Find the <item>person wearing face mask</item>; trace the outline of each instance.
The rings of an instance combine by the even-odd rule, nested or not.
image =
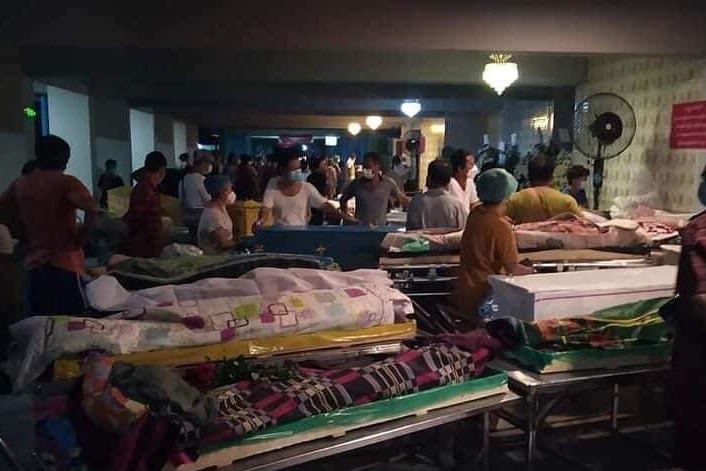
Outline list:
[[[161,218],[163,213],[160,202],[160,194],[158,188],[166,174],[167,161],[164,155],[156,150],[146,155],[142,174],[138,183],[131,192],[129,208],[123,219],[128,229],[128,236],[123,251],[127,256],[152,258],[160,256],[164,245],[164,232]]]
[[[676,329],[672,357],[672,394],[675,448],[674,457],[677,465],[688,471],[700,471],[706,469],[706,455],[703,450],[703,438],[706,432],[706,210],[693,218],[682,232],[682,248],[677,281],[677,308],[673,315]],[[706,168],[703,169],[698,194],[701,205],[706,206]]]
[[[235,204],[236,198],[228,175],[211,175],[205,179],[205,187],[212,199],[206,205],[200,219],[197,233],[199,246],[206,255],[213,255],[225,252],[232,249],[235,245],[232,220],[226,208]]]
[[[180,187],[179,195],[182,209],[182,217],[184,225],[188,228],[192,238],[196,238],[196,231],[201,215],[206,204],[211,198],[206,189],[204,183],[207,175],[211,173],[213,169],[210,159],[206,157],[200,157],[194,164],[191,173],[186,174],[182,180]]]
[[[275,225],[284,226],[304,226],[308,224],[311,216],[311,208],[321,209],[325,212],[341,218],[340,214],[313,185],[305,181],[305,176],[301,169],[300,157],[294,149],[280,149],[278,166],[279,176],[272,178],[268,184],[263,197],[263,204],[258,217],[253,226],[253,231],[257,230],[271,219]]]
[[[478,173],[475,163],[475,158],[473,154],[464,149],[458,149],[450,153],[449,158],[453,173],[453,177],[450,182],[449,187],[449,193],[463,203],[468,213],[470,207],[478,202],[478,196],[476,191],[474,178]]]
[[[356,208],[355,219],[362,224],[372,226],[387,226],[387,213],[390,200],[395,200],[405,207],[409,204],[409,199],[398,187],[394,180],[382,175],[382,164],[379,154],[370,152],[365,155],[363,162],[363,168],[361,177],[353,181],[344,191],[340,201],[342,213],[347,214],[348,202],[351,198],[356,198]]]

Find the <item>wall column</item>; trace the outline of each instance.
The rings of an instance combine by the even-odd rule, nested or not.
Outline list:
[[[483,145],[483,135],[488,132],[488,120],[486,116],[475,114],[452,114],[446,116],[445,139],[444,145],[459,148],[463,148],[475,153]]]
[[[130,176],[133,170],[131,150],[129,109],[127,103],[123,101],[91,97],[91,121],[94,181],[96,186],[95,194],[100,195],[97,185],[98,179],[105,167],[106,160],[111,159],[117,161],[117,172],[123,179],[126,185],[130,185],[131,181]]]
[[[156,150],[163,153],[167,160],[169,166],[174,166],[176,163],[176,158],[174,144],[174,125],[172,116],[157,114],[154,120],[154,150]]]
[[[14,179],[20,176],[22,166],[28,161],[34,159],[34,120],[23,116],[23,108],[33,105],[33,94],[31,80],[22,74],[19,64],[0,64],[0,192],[4,191]]]
[[[83,94],[52,86],[47,86],[49,132],[58,136],[67,141],[71,148],[71,154],[65,174],[76,176],[88,189],[93,190],[93,169],[92,158],[89,101],[88,95]]]

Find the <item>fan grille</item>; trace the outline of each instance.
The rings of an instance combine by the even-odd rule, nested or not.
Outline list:
[[[636,128],[636,119],[634,111],[628,102],[618,95],[607,93],[600,93],[585,98],[576,108],[574,117],[573,140],[578,151],[592,159],[608,159],[615,158],[627,149],[635,136]]]

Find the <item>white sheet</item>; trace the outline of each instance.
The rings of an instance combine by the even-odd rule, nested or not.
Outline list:
[[[391,287],[392,282],[384,270],[357,270],[349,272],[341,272],[311,269],[296,269],[258,268],[237,279],[211,278],[184,285],[168,285],[131,292],[124,289],[114,277],[102,276],[86,286],[86,294],[90,307],[100,311],[121,311],[187,300],[209,299],[227,296],[252,296],[256,295],[271,296],[281,292],[304,292],[321,289],[331,289],[344,288],[360,284],[368,283],[380,286]]]

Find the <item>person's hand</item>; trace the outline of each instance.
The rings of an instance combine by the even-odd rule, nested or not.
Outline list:
[[[253,223],[252,228],[252,232],[255,233],[259,231],[264,225],[264,222],[260,219],[258,219]]]
[[[517,276],[521,276],[530,275],[534,273],[534,269],[530,266],[526,266],[522,264],[518,264],[515,269],[513,273],[513,275]]]

